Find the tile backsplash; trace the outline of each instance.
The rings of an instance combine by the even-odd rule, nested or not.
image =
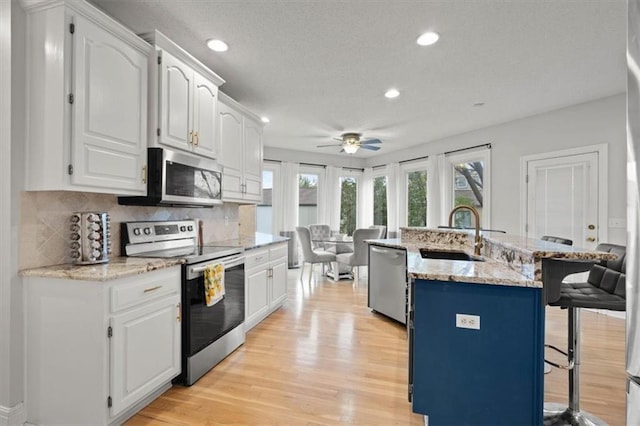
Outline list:
[[[69,248],[70,216],[73,212],[96,211],[104,211],[110,215],[112,230],[112,257],[120,256],[120,223],[132,221],[196,219],[203,220],[204,242],[228,240],[238,238],[240,226],[239,204],[228,203],[212,208],[151,207],[118,205],[116,195],[61,191],[22,192],[20,210],[21,214],[19,260],[19,268],[24,269],[72,262]],[[247,219],[247,223],[242,224],[243,233],[251,233],[250,227],[255,229],[255,223]]]

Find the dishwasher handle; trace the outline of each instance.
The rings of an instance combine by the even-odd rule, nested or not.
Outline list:
[[[403,253],[399,252],[399,250],[395,249],[385,249],[373,246],[370,246],[372,252],[381,254],[389,257],[393,259],[399,258]]]

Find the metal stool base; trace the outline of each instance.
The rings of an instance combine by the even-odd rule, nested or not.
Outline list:
[[[566,425],[577,426],[606,426],[607,423],[595,416],[583,411],[576,412],[565,405],[556,403],[544,403],[544,426],[562,426]]]

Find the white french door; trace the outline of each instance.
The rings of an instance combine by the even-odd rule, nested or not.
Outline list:
[[[599,186],[600,164],[599,151],[593,151],[576,154],[553,156],[553,152],[546,157],[526,161],[526,199],[527,203],[525,230],[528,238],[539,238],[546,235],[572,239],[574,246],[594,249],[600,239],[605,236],[601,233],[600,203],[607,202],[602,200]]]

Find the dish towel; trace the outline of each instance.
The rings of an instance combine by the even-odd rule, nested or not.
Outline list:
[[[225,294],[224,273],[224,267],[222,263],[217,263],[215,264],[207,265],[204,272],[204,286],[206,306],[209,307],[214,305],[223,298]]]

